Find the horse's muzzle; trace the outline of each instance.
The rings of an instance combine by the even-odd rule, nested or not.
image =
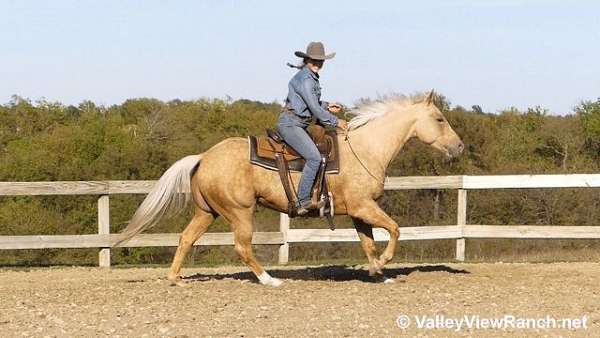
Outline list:
[[[448,155],[453,158],[460,156],[464,150],[464,144],[463,142],[459,140],[457,143],[447,148],[448,152]]]

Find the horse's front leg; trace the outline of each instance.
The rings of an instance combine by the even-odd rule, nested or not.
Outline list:
[[[377,256],[377,252],[375,242],[373,237],[372,226],[359,219],[352,216],[352,220],[360,240],[362,248],[366,255],[369,263],[369,276],[374,277],[383,276],[383,272],[381,271],[381,267],[376,264]]]
[[[397,241],[398,241],[399,233],[398,224],[378,206],[376,202],[372,200],[365,200],[355,204],[355,207],[349,207],[347,213],[352,217],[357,218],[370,225],[386,229],[390,235],[390,239],[385,249],[378,259],[375,260],[376,267],[380,269],[393,258]]]

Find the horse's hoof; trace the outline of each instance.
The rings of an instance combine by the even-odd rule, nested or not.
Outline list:
[[[383,274],[384,273],[380,270],[373,270],[371,271],[370,269],[369,273],[369,277],[373,278],[377,278],[378,276],[382,276]]]
[[[382,274],[375,274],[377,275],[370,276],[376,284],[377,283],[388,284],[392,284],[396,283],[396,280],[385,276]]]
[[[189,284],[181,280],[177,281],[172,283],[173,286],[182,287],[188,287],[189,285]]]
[[[383,271],[379,268],[376,266],[370,265],[369,268],[369,277],[374,277],[378,276],[383,275]]]
[[[270,277],[269,279],[263,280],[260,281],[261,284],[266,286],[277,287],[281,286],[283,283],[283,281],[277,278]]]
[[[283,285],[283,281],[277,278],[270,276],[265,270],[262,274],[258,275],[257,275],[259,282],[263,285],[271,286],[274,287],[279,287],[282,283]]]
[[[185,287],[189,286],[182,280],[181,276],[178,276],[174,277],[168,277],[169,282],[170,280],[170,285],[173,286]]]
[[[268,283],[264,284],[273,287],[278,287],[282,285],[283,283],[283,281],[281,279],[275,278],[272,277]]]

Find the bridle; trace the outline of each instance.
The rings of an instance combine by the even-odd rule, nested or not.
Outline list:
[[[349,130],[345,130],[345,136],[344,140],[347,142],[352,153],[361,165],[373,179],[375,179],[380,185],[384,186],[385,182],[385,172],[384,174],[384,178],[382,179],[375,176],[367,167],[362,161],[354,150],[350,142],[349,135]],[[441,136],[442,135],[438,135],[432,142],[428,143],[426,143],[427,145],[431,145],[437,141]]]

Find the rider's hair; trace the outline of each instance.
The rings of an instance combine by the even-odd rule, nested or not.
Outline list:
[[[295,65],[291,63],[288,62],[287,65],[288,66],[292,68],[302,69],[307,63],[308,59],[309,58],[303,58],[303,60],[299,63]]]

